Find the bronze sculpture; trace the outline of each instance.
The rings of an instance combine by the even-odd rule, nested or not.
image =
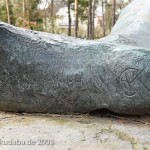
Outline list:
[[[124,9],[111,34],[106,38],[94,41],[87,41],[59,35],[55,35],[41,32],[27,30],[18,28],[1,22],[0,25],[0,110],[8,111],[23,112],[58,113],[84,113],[100,109],[107,109],[117,113],[133,115],[136,114],[146,114],[150,113],[150,43],[149,45],[150,37],[150,11],[149,0],[134,0],[131,4]]]

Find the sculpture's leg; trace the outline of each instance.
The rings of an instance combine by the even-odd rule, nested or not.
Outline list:
[[[40,32],[25,30],[8,25],[9,24],[0,23],[0,110],[11,111],[36,112],[49,113],[83,113],[101,109],[107,109],[117,113],[128,114],[132,115],[137,114],[143,114],[150,113],[150,50],[147,42],[142,42],[143,47],[140,47],[138,43],[132,41],[127,32],[120,34],[122,35],[112,33],[110,36],[101,40],[95,41],[75,40],[77,39]],[[138,6],[139,3],[144,3],[135,0],[133,3]],[[131,19],[125,16],[125,20],[130,22]],[[139,28],[138,31],[142,32],[144,28]],[[143,36],[149,40],[149,36]],[[126,9],[134,10],[129,7]],[[147,3],[149,1],[143,0]],[[131,6],[135,6],[132,3]],[[145,8],[146,4],[143,5]]]

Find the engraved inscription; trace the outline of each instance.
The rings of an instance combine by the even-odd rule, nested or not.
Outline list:
[[[146,86],[146,84],[142,81],[140,77],[142,76],[145,68],[141,70],[140,70],[133,68],[128,68],[122,72],[120,76],[120,84],[122,89],[121,89],[124,94],[129,97],[132,97],[136,95],[140,95],[140,96],[144,94],[146,95],[144,96],[146,96],[150,95],[150,88]],[[142,92],[145,91],[144,93]]]

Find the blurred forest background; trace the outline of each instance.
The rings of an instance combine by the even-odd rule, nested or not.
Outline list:
[[[117,20],[119,15],[121,11],[127,4],[131,2],[131,0],[0,0],[0,21],[1,21],[20,27],[33,30],[44,31],[59,34],[73,36],[81,38],[91,39],[95,39],[103,37],[110,33],[112,28]]]

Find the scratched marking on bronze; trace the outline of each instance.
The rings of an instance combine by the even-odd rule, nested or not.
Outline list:
[[[2,81],[0,81],[0,90],[2,87]]]
[[[140,94],[138,93],[140,88],[142,90],[142,89],[147,91],[149,96],[150,92],[150,88],[146,86],[140,78],[141,75],[142,77],[142,74],[144,70],[145,69],[140,70],[133,68],[128,68],[126,69],[121,73],[120,78],[120,82],[122,89],[123,93],[127,96],[132,97],[137,94]],[[139,87],[139,88],[135,88],[138,83]]]

